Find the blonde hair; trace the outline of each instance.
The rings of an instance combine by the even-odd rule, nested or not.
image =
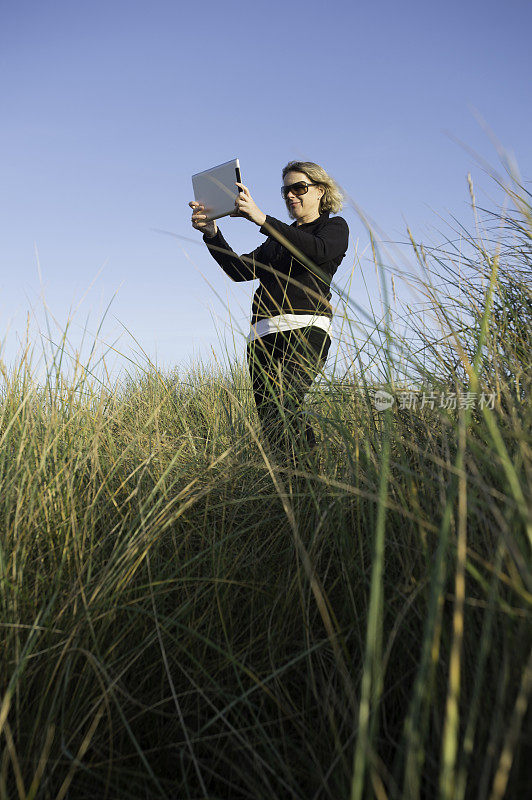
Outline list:
[[[343,195],[340,189],[336,183],[321,166],[313,162],[290,161],[282,171],[282,179],[289,172],[300,172],[305,174],[312,183],[316,183],[324,189],[324,191],[320,200],[319,209],[320,214],[327,212],[336,213],[342,208],[343,199]]]

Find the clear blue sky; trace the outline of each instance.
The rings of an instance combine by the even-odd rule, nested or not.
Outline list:
[[[405,240],[405,220],[420,237],[450,214],[469,221],[466,175],[470,170],[477,185],[495,193],[472,155],[450,138],[449,133],[497,166],[497,152],[475,117],[475,108],[501,143],[514,153],[525,181],[532,177],[531,1],[451,0],[440,3],[387,0],[319,2],[315,0],[259,3],[109,0],[105,2],[0,0],[0,309],[5,358],[9,360],[30,310],[33,341],[44,331],[42,294],[50,312],[62,326],[74,307],[73,342],[85,325],[94,333],[104,309],[116,293],[100,335],[109,342],[125,327],[161,366],[183,365],[222,350],[220,337],[229,336],[230,321],[247,334],[251,296],[257,284],[234,285],[209,256],[199,234],[190,227],[191,174],[238,155],[245,181],[262,211],[287,220],[279,190],[282,166],[293,157],[320,162],[392,240]],[[244,220],[226,219],[219,225],[236,251],[245,252],[264,241],[256,226]],[[335,279],[344,284],[353,267],[356,244],[364,252],[368,235],[349,204],[342,212],[351,227],[351,247]],[[360,264],[354,272],[350,293],[362,302],[367,296]],[[367,270],[369,293],[377,293],[373,268]],[[124,333],[117,347],[127,353],[131,340]],[[245,341],[239,337],[235,350],[242,356]],[[170,230],[182,239],[157,233],[154,229]]]

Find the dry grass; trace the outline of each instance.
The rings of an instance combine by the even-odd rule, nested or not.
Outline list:
[[[530,285],[532,220],[527,195],[514,183],[508,191],[515,212],[488,216],[456,253],[453,244],[430,251],[411,241],[422,268],[417,284],[434,319],[430,331],[409,314],[410,331],[418,325],[416,345],[397,334],[400,313],[373,319],[373,366],[358,362],[350,374],[314,389],[309,404],[322,449],[321,463],[295,472],[272,459],[261,444],[246,369],[235,363],[227,374],[198,372],[178,378],[149,369],[115,387],[93,379],[91,363],[61,379],[61,347],[44,385],[36,381],[29,354],[4,376],[0,409],[0,630],[0,798],[255,798],[450,799],[524,797],[531,742],[525,719],[531,681],[530,363],[532,319]],[[399,393],[407,383],[436,391],[477,392],[470,408],[400,408]],[[376,411],[372,398],[377,372],[397,401],[388,411]],[[483,392],[494,397],[493,407],[477,402]],[[346,317],[346,338],[353,334],[355,324]]]

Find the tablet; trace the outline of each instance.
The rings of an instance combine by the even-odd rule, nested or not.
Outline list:
[[[241,182],[241,174],[238,158],[209,169],[192,175],[192,182],[195,200],[205,206],[207,220],[214,220],[233,213],[235,209],[235,201],[238,194],[238,189],[235,185],[236,181]]]

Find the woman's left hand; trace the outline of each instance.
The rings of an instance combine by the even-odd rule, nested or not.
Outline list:
[[[236,182],[236,186],[240,189],[239,194],[235,202],[235,212],[229,216],[236,216],[243,217],[257,224],[259,227],[263,225],[266,219],[266,215],[259,209],[252,197],[247,187],[244,184]]]

